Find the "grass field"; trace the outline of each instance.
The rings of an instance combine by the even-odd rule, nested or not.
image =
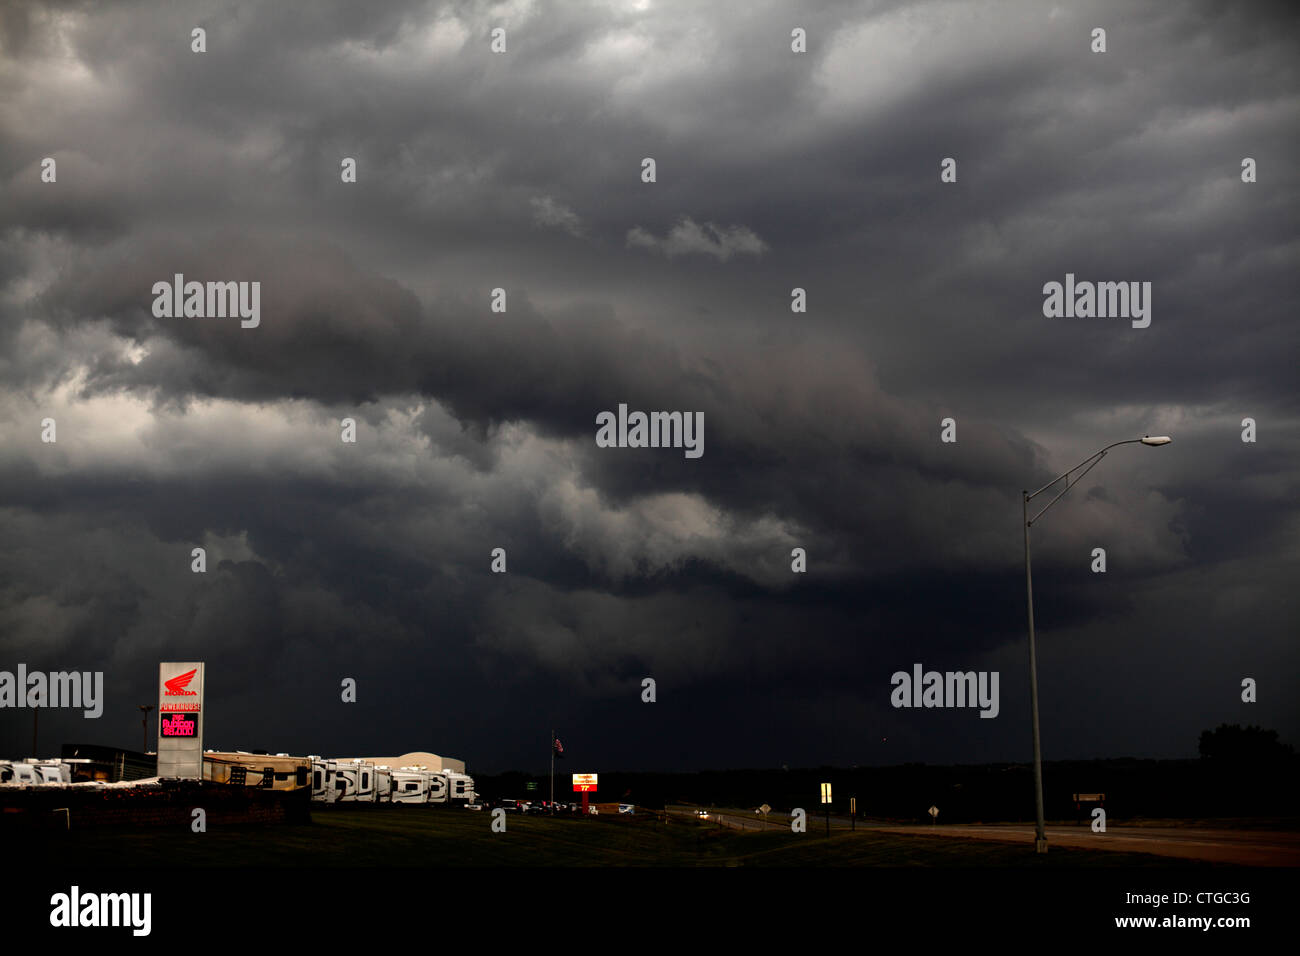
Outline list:
[[[492,833],[489,814],[404,807],[316,810],[310,826],[214,827],[201,834],[167,828],[103,828],[42,835],[41,858],[56,858],[60,866],[276,867],[405,866],[430,867],[611,866],[671,866],[1096,867],[1169,867],[1174,861],[1156,856],[1057,847],[1048,855],[1036,856],[1028,846],[897,834],[835,832],[829,840],[812,826],[805,835],[785,832],[743,833],[685,821],[660,822],[650,817],[598,819],[555,819],[510,815],[506,833]]]

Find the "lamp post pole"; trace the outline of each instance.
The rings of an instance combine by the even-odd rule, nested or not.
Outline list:
[[[142,753],[147,755],[148,751],[147,743],[148,739],[148,720],[149,712],[153,710],[153,705],[139,705],[139,709],[142,713]]]
[[[1044,815],[1038,691],[1031,569],[1028,510],[1029,494],[1026,488],[1023,492],[1024,538],[1029,646],[1030,690],[1031,704],[1036,817],[1036,853],[1047,853]]]
[[[1172,442],[1168,436],[1147,436],[1141,439],[1127,440],[1109,445],[1031,494],[1026,490],[1022,491],[1022,508],[1024,539],[1029,650],[1030,686],[1035,790],[1036,820],[1035,849],[1040,854],[1047,852],[1043,792],[1038,690],[1029,528],[1114,447],[1125,444],[1139,443],[1150,446],[1159,446]],[[1066,479],[1065,488],[1032,518],[1028,517],[1028,505],[1030,501],[1062,479]],[[1069,476],[1084,465],[1088,465],[1071,483]]]

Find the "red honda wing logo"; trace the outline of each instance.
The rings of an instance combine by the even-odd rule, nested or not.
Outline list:
[[[197,669],[193,669],[187,672],[164,682],[166,689],[164,696],[197,696],[197,692],[185,689],[195,676]]]

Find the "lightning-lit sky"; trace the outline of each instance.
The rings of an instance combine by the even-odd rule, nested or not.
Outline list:
[[[1300,745],[1296,585],[1300,564],[1297,239],[1300,20],[1293,5],[1194,3],[357,2],[327,2],[7,3],[0,10],[0,669],[104,671],[104,716],[43,713],[39,750],[74,741],[138,747],[160,660],[208,662],[205,747],[344,755],[428,750],[465,759],[471,772],[545,766],[550,729],[559,729],[573,771],[1011,761],[1030,758],[1021,496],[1111,441],[1169,433],[1171,446],[1116,448],[1033,529],[1044,757],[1192,757],[1200,731],[1224,722],[1262,724]],[[892,709],[890,674],[924,668],[1000,672],[1001,711]],[[261,321],[153,317],[151,287],[178,272],[188,279],[261,282]],[[704,412],[704,452],[595,447],[595,415],[618,408]],[[1065,278],[1153,283],[1150,328],[1114,318],[1045,318],[1042,285]],[[0,711],[0,756],[28,755],[31,710]],[[190,572],[192,548],[207,548],[208,572]],[[957,182],[939,181],[944,157],[957,159]],[[1258,680],[1258,702],[1241,702],[1244,677]],[[794,547],[807,549],[807,573],[790,571]],[[1091,52],[1093,27],[1107,29],[1107,52]],[[341,182],[342,158],[356,159],[357,183]],[[792,288],[806,289],[807,313],[791,312]],[[1242,158],[1256,160],[1258,182],[1241,182]],[[492,28],[506,29],[506,53],[490,51]],[[807,30],[807,53],[791,52],[793,28]],[[345,417],[357,420],[356,444],[339,440]],[[192,28],[206,29],[206,53],[191,52]],[[57,182],[41,182],[43,158],[57,160]],[[507,290],[507,312],[489,309],[495,287]],[[507,552],[507,573],[489,571],[496,547]]]

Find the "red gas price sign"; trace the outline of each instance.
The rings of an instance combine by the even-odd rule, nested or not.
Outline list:
[[[593,773],[589,774],[578,774],[576,773],[572,775],[573,788],[574,792],[596,792],[597,786],[598,774]]]

